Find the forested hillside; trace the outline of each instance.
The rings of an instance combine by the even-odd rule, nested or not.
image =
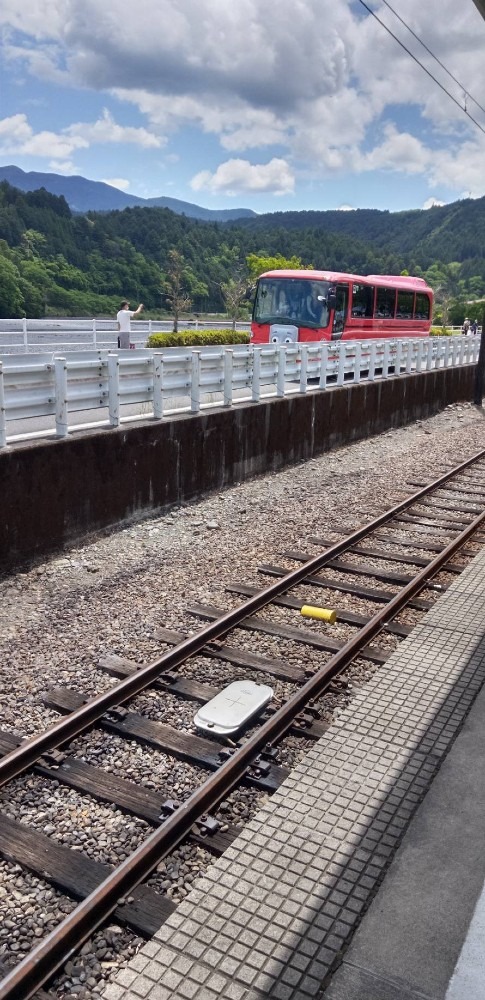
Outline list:
[[[62,175],[54,173],[26,172],[13,165],[0,166],[0,182],[4,181],[24,192],[30,192],[43,188],[50,193],[64,197],[73,212],[104,211],[120,210],[136,206],[168,208],[175,212],[199,219],[219,221],[227,221],[256,214],[252,210],[241,208],[215,210],[207,209],[194,204],[169,197],[162,197],[147,199],[131,195],[107,183],[94,181],[75,175]]]
[[[323,228],[326,232],[353,237],[384,250],[407,255],[418,267],[427,268],[433,261],[440,260],[447,263],[485,257],[485,198],[479,199],[464,199],[445,206],[436,206],[426,210],[417,210],[392,213],[378,210],[360,209],[351,211],[295,212],[276,213],[249,220],[252,229],[284,228],[290,230],[312,230]],[[246,226],[248,221],[242,220],[240,224]]]
[[[167,209],[138,207],[110,212],[73,215],[65,199],[41,190],[23,193],[4,182],[0,183],[0,316],[87,315],[112,315],[117,311],[121,297],[144,302],[153,315],[162,315],[167,308],[167,271],[174,248],[182,256],[185,287],[193,312],[223,311],[222,284],[243,276],[247,254],[295,256],[313,267],[363,273],[399,273],[404,270],[426,277],[448,309],[451,302],[458,316],[469,300],[485,296],[485,199],[462,201],[424,211],[390,213],[377,211],[277,213],[231,223],[205,222],[178,215]]]

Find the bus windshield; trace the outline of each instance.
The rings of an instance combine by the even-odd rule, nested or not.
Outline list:
[[[329,321],[329,312],[327,301],[330,285],[328,281],[307,279],[267,277],[259,279],[253,314],[253,322],[261,324],[288,323],[300,327],[315,328],[326,328]]]

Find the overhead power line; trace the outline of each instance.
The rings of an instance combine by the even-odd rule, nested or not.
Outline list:
[[[477,126],[482,133],[485,134],[485,129],[470,113],[467,108],[462,106],[458,99],[449,91],[443,85],[431,72],[407,47],[363,0],[359,0],[362,6],[367,10],[401,47],[424,71],[473,123]]]
[[[413,30],[391,5],[387,0],[381,0],[385,5],[422,46],[432,57],[448,75],[463,91],[466,97],[469,97],[485,115],[485,109],[473,96],[467,89],[453,74]]]

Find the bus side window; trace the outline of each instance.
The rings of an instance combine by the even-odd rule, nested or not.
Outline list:
[[[371,318],[374,314],[374,296],[375,290],[373,286],[361,284],[353,284],[352,291],[352,299],[351,316],[354,318]]]
[[[416,301],[414,315],[414,319],[428,320],[430,316],[430,300],[427,294],[421,293],[416,293]]]
[[[396,294],[395,289],[389,288],[377,287],[376,306],[376,310],[375,314],[376,318],[394,318],[395,312],[395,306]]]
[[[397,303],[396,318],[401,319],[413,319],[414,296],[414,292],[400,290],[398,293]]]

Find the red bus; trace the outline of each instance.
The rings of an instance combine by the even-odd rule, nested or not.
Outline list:
[[[422,278],[407,276],[373,275],[361,276],[337,272],[312,270],[277,270],[264,273],[258,279],[251,323],[251,343],[272,343],[317,342],[325,340],[415,337],[430,335],[433,302],[433,291]]]

